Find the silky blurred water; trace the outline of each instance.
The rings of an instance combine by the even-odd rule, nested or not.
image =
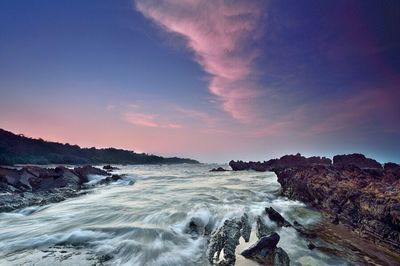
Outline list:
[[[208,172],[214,165],[202,164],[198,165],[173,165],[121,166],[113,173],[126,175],[123,180],[107,186],[94,187],[88,194],[58,203],[40,207],[31,207],[11,213],[0,213],[0,265],[48,265],[48,261],[41,257],[40,251],[53,246],[77,247],[97,256],[108,255],[109,260],[105,261],[104,265],[209,265],[204,256],[207,246],[207,239],[202,237],[196,239],[185,233],[185,229],[191,218],[198,217],[215,229],[219,227],[225,219],[232,217],[240,217],[244,212],[248,213],[251,219],[261,214],[266,206],[272,206],[291,222],[296,220],[306,226],[317,223],[320,218],[319,214],[299,202],[286,199],[279,196],[280,186],[274,173],[267,172],[263,173],[249,171],[237,172]],[[281,236],[279,244],[289,255],[293,265],[332,265],[345,264],[342,260],[315,250],[311,252],[307,247],[307,241],[299,236],[293,228],[284,228],[277,231]],[[78,262],[66,259],[63,263],[74,265],[92,265],[94,261],[82,259]],[[254,265],[254,263],[238,255],[238,265]],[[242,243],[238,248],[237,254],[245,247],[252,243]],[[257,240],[253,232],[252,241]]]

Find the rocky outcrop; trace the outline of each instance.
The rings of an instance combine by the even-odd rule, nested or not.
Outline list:
[[[238,244],[239,246],[239,240],[241,235],[246,242],[250,241],[249,240],[251,231],[251,225],[248,218],[247,214],[245,214],[239,219],[231,219],[225,220],[223,226],[213,232],[211,236],[207,252],[208,256],[208,260],[211,265],[220,265],[218,266],[227,265],[235,265],[236,260],[235,251]],[[224,255],[222,260],[220,260],[220,254],[222,250]]]
[[[238,171],[245,170],[266,171],[270,171],[274,169],[292,167],[298,166],[319,165],[328,165],[326,166],[333,164],[329,158],[321,157],[311,157],[307,158],[298,153],[299,154],[293,155],[285,155],[278,159],[272,159],[267,161],[261,162],[256,162],[230,161],[229,164],[233,171]]]
[[[339,168],[350,166],[355,166],[361,168],[382,169],[382,165],[375,160],[370,158],[366,158],[363,154],[359,154],[355,153],[354,154],[342,155],[337,155],[333,157],[333,166]]]
[[[0,212],[11,211],[16,209],[33,205],[42,205],[60,201],[66,198],[76,196],[82,193],[80,191],[89,180],[90,175],[97,175],[106,176],[103,183],[108,183],[122,178],[116,175],[110,176],[109,172],[90,166],[84,166],[71,169],[61,166],[54,168],[45,168],[34,166],[27,166],[20,168],[8,168],[0,167]]]
[[[275,232],[268,236],[262,236],[257,242],[247,249],[242,252],[241,255],[247,258],[255,260],[265,265],[284,266],[290,265],[290,261],[289,257],[285,251],[282,248],[276,247],[281,237]]]
[[[333,166],[314,165],[283,168],[274,170],[282,187],[282,194],[292,199],[300,200],[317,208],[334,223],[340,223],[345,225],[374,241],[396,249],[400,249],[400,184],[399,165],[392,163],[385,164],[383,170],[376,161],[357,155],[335,157]]]

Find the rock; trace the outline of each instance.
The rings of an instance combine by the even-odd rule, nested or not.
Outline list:
[[[264,258],[271,254],[271,253],[276,247],[280,239],[280,236],[275,232],[270,235],[261,237],[257,242],[241,253],[244,257],[248,258],[257,257],[255,256]]]
[[[222,172],[229,171],[221,167],[217,167],[219,168],[214,168],[209,171],[210,172]]]
[[[278,159],[272,159],[268,161],[260,162],[252,162],[234,161],[230,161],[229,164],[233,171],[249,170],[262,171],[270,171],[274,169],[298,166],[322,165],[326,166],[331,166],[332,162],[329,158],[321,157],[311,157],[307,158],[298,153],[299,154],[293,155],[285,155]]]
[[[200,236],[203,236],[210,235],[211,231],[210,226],[209,224],[205,224],[203,220],[201,218],[197,217],[192,217],[190,221],[186,227],[184,231],[187,234],[189,234],[193,237],[191,238],[196,238]]]
[[[110,171],[115,170],[119,170],[119,168],[111,166],[112,165],[106,165],[102,167],[104,168],[102,169]]]
[[[271,231],[269,227],[265,224],[261,216],[258,216],[256,219],[256,236],[259,238],[266,236],[271,233]]]
[[[113,176],[109,176],[99,181],[98,184],[102,185],[112,183],[110,182],[114,182],[120,180],[122,177],[119,175],[111,175]]]
[[[398,180],[400,180],[400,165],[393,163],[385,163],[384,166],[384,174],[386,181],[390,182],[394,182]]]
[[[400,250],[400,210],[396,210],[400,203],[400,181],[396,178],[397,164],[387,164],[384,169],[374,168],[379,166],[367,159],[367,163],[360,164],[360,160],[356,161],[358,165],[354,165],[346,158],[345,160],[339,159],[342,164],[338,165],[338,160],[335,158],[336,166],[309,166],[282,168],[274,170],[282,187],[282,195],[289,198],[302,201],[318,209],[335,224],[339,223],[359,232],[370,240],[382,244],[391,249]],[[364,156],[354,156],[359,159]],[[370,168],[359,168],[368,166]]]
[[[101,169],[88,165],[86,165],[86,166],[74,168],[74,170],[80,177],[82,182],[88,182],[88,176],[91,175],[95,175],[108,176],[109,174],[109,173]]]
[[[80,190],[84,188],[83,184],[88,181],[88,175],[99,175],[108,176],[101,181],[105,184],[119,180],[122,177],[118,175],[111,175],[103,170],[90,166],[78,167],[74,169],[69,169],[65,167],[61,166],[54,168],[45,168],[34,166],[25,166],[20,169],[14,168],[8,168],[0,167],[0,213],[34,205],[42,205],[61,201],[67,198],[76,196],[82,194]]]
[[[356,166],[362,169],[364,168],[381,169],[382,169],[382,165],[375,160],[368,158],[366,158],[363,154],[359,154],[355,153],[354,154],[342,155],[337,155],[333,157],[333,166],[339,168],[345,167],[348,166]]]
[[[255,260],[265,265],[287,266],[290,262],[289,256],[287,254],[281,247],[276,247],[281,237],[275,232],[270,235],[261,237],[258,241],[247,249],[242,252],[241,255],[249,259]]]
[[[307,247],[311,250],[312,250],[316,248],[315,244],[314,244],[311,242],[310,241],[307,245]]]
[[[267,208],[265,208],[265,211],[271,221],[274,221],[278,226],[279,227],[289,227],[292,225],[284,219],[278,212],[271,207]]]
[[[273,265],[276,266],[289,266],[290,264],[290,259],[288,255],[282,248],[278,247],[273,252]]]
[[[249,242],[252,229],[252,227],[250,223],[249,218],[247,214],[248,213],[244,213],[242,217],[241,218],[241,226],[242,224],[241,231],[241,235],[245,241],[245,242]]]
[[[249,222],[248,215],[244,214],[240,219],[231,219],[225,220],[223,226],[212,233],[207,251],[208,259],[211,265],[234,265],[236,260],[235,252],[237,244],[238,246],[241,235],[246,242],[250,241],[249,240],[251,231],[251,226]],[[223,249],[224,258],[220,261],[220,254]]]

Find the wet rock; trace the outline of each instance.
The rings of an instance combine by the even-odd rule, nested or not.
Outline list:
[[[98,184],[102,185],[106,184],[110,184],[111,183],[119,180],[123,178],[119,175],[111,175],[113,176],[109,176],[101,180],[100,180]]]
[[[291,225],[290,223],[283,218],[281,214],[280,214],[275,210],[271,207],[267,207],[265,210],[266,213],[271,221],[274,221],[278,226],[279,227],[290,227]]]
[[[257,242],[247,249],[242,252],[241,255],[249,259],[252,259],[264,265],[286,266],[290,265],[290,260],[288,255],[281,247],[276,247],[281,237],[275,232],[270,235],[261,237]]]
[[[261,237],[258,241],[247,249],[242,252],[241,255],[247,258],[253,258],[255,257],[261,260],[263,260],[272,254],[272,252],[276,247],[280,239],[280,236],[275,232],[270,235]]]
[[[316,248],[315,244],[314,244],[311,242],[310,241],[307,245],[307,247],[311,250],[312,250]]]
[[[82,194],[81,189],[84,188],[83,184],[88,181],[88,175],[100,175],[107,176],[103,182],[108,183],[122,179],[117,175],[111,175],[103,170],[90,166],[79,167],[74,169],[69,169],[65,167],[61,166],[54,168],[45,168],[34,166],[25,166],[20,169],[14,168],[8,168],[0,167],[0,212],[5,212],[34,205],[42,205],[61,201],[67,198],[76,196]]]
[[[210,235],[211,231],[210,225],[209,224],[205,224],[203,220],[201,218],[197,217],[192,217],[190,221],[186,227],[184,231],[186,234],[190,234],[193,238],[198,238],[196,237]]]
[[[245,242],[249,242],[252,229],[251,222],[250,224],[249,218],[247,214],[248,213],[244,213],[242,217],[241,218],[241,232],[240,230],[241,235],[245,241]]]
[[[110,165],[106,165],[102,167],[104,168],[102,169],[110,171],[115,170],[119,170],[119,168],[118,167],[114,167]]]
[[[236,246],[239,244],[239,239],[241,235],[240,230],[242,226],[241,222],[234,219],[229,220],[225,220],[224,225],[211,236],[210,242],[207,253],[210,264],[215,265],[234,265],[236,260],[235,253]],[[224,255],[223,259],[219,262],[220,254],[223,249]]]
[[[256,219],[256,236],[259,238],[266,236],[271,233],[271,231],[269,227],[265,224],[261,216],[258,216]]]
[[[282,187],[282,194],[289,198],[302,201],[321,210],[323,214],[335,224],[339,223],[358,231],[372,241],[378,242],[392,249],[400,250],[400,229],[399,222],[400,212],[397,208],[400,204],[400,181],[396,178],[397,164],[385,165],[385,169],[373,168],[379,166],[364,156],[357,156],[341,157],[335,159],[336,166],[310,166],[283,168],[274,170]]]
[[[288,255],[282,248],[278,247],[273,251],[273,265],[276,266],[286,266],[290,265],[290,259]]]
[[[229,171],[221,167],[217,167],[219,168],[214,168],[209,171],[210,172],[222,172]]]
[[[239,246],[239,240],[241,235],[246,242],[250,241],[249,240],[251,231],[251,224],[250,226],[248,215],[244,214],[240,219],[231,219],[225,220],[223,226],[212,233],[209,245],[207,252],[209,262],[213,265],[234,265],[236,260],[235,251],[238,244]],[[220,260],[220,254],[222,250],[224,255],[223,260]]]
[[[82,182],[88,182],[88,177],[89,175],[93,175],[108,176],[109,174],[108,172],[98,168],[88,165],[85,166],[76,168],[74,168],[74,170],[80,177]]]

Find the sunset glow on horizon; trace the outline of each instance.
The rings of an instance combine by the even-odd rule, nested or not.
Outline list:
[[[297,1],[263,0],[236,1],[216,0],[141,0],[39,1],[17,0],[0,2],[0,128],[32,137],[89,147],[114,147],[162,155],[188,157],[205,162],[226,162],[231,159],[262,160],[299,152],[306,155],[331,155],[360,152],[382,161],[400,162],[400,15],[393,10],[400,10],[400,1],[307,1],[301,4]]]

